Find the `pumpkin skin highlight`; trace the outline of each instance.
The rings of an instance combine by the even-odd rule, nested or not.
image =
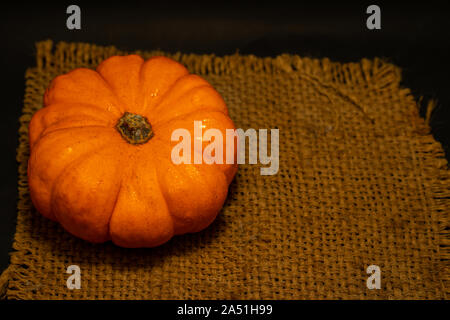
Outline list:
[[[54,78],[44,94],[44,107],[34,114],[29,125],[30,157],[28,163],[28,179],[31,199],[36,209],[44,216],[59,223],[71,234],[96,244],[111,240],[119,246],[134,248],[139,247],[154,247],[164,243],[176,235],[200,231],[211,224],[224,204],[230,184],[237,171],[236,156],[236,146],[234,150],[234,164],[226,164],[224,139],[224,164],[193,164],[193,141],[191,141],[191,164],[173,164],[171,158],[171,150],[180,141],[171,141],[171,134],[176,129],[185,128],[194,136],[194,121],[202,121],[204,133],[209,128],[219,129],[226,137],[226,129],[235,129],[224,101],[218,92],[203,78],[189,73],[184,66],[166,57],[154,57],[145,61],[137,55],[111,57],[105,60],[95,70],[80,68]],[[137,115],[132,119],[145,124],[145,136],[136,145],[126,140],[116,125],[127,115]],[[122,129],[128,130],[133,125],[122,125]],[[203,141],[203,149],[208,145],[209,141]]]

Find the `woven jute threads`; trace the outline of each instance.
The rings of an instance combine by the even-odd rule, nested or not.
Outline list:
[[[230,189],[226,204],[215,222],[203,232],[176,237],[163,246],[152,249],[122,249],[110,243],[94,245],[72,237],[56,224],[44,218],[35,211],[29,197],[26,174],[29,151],[27,128],[33,113],[42,107],[42,94],[52,78],[78,67],[94,68],[108,56],[126,53],[114,48],[81,43],[54,43],[47,41],[37,43],[37,66],[26,71],[26,88],[17,158],[19,162],[19,195],[17,227],[10,266],[0,279],[3,296],[10,299],[445,299],[449,291],[449,249],[448,216],[450,204],[450,176],[441,145],[434,140],[426,123],[418,114],[418,109],[410,90],[400,86],[401,70],[395,66],[378,59],[345,64],[290,55],[267,58],[237,55],[218,57],[213,55],[169,54],[162,52],[136,52],[146,58],[156,55],[165,55],[184,63],[190,71],[205,77],[224,97],[236,126],[243,129],[278,128],[280,135],[280,169],[275,176],[260,176],[260,165],[242,165]],[[66,268],[77,264],[81,270],[81,290],[68,290]],[[381,289],[367,289],[368,265],[378,265],[381,271]]]

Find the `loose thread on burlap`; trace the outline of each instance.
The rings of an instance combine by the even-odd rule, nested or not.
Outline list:
[[[316,87],[319,93],[327,97],[330,102],[334,104],[333,100],[326,91],[331,91],[335,95],[341,98],[345,101],[348,102],[355,107],[358,111],[362,113],[364,120],[372,124],[375,122],[374,119],[370,118],[366,112],[365,112],[363,107],[353,98],[343,92],[332,85],[325,83],[319,79],[311,75],[305,74],[299,74],[298,77],[305,79]],[[325,90],[318,89],[322,88]]]

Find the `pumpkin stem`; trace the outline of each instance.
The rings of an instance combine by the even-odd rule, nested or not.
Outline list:
[[[124,139],[129,143],[134,145],[146,143],[148,141],[153,137],[153,133],[152,128],[146,117],[136,114],[125,112],[123,116],[119,119],[116,125],[116,128]]]

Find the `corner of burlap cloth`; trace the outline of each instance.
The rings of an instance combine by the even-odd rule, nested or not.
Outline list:
[[[12,299],[329,299],[445,299],[449,292],[449,243],[450,173],[441,145],[433,139],[427,122],[419,116],[417,104],[409,89],[401,87],[401,69],[381,59],[366,59],[353,63],[342,63],[283,54],[275,58],[236,55],[224,56],[136,51],[145,58],[156,55],[169,56],[210,81],[223,96],[238,128],[280,128],[280,168],[277,176],[261,177],[258,165],[242,165],[230,189],[228,199],[216,222],[202,233],[177,237],[161,248],[128,250],[108,244],[92,245],[71,236],[56,224],[41,217],[32,207],[27,186],[28,124],[34,112],[42,107],[42,95],[50,80],[57,75],[79,67],[93,68],[107,57],[127,53],[114,47],[105,47],[83,43],[56,43],[48,40],[36,43],[36,66],[27,70],[23,114],[20,118],[18,157],[19,167],[19,193],[17,225],[10,266],[0,277],[1,297]],[[84,281],[81,291],[65,289],[66,269],[69,264],[80,264]],[[379,265],[382,273],[382,290],[366,289],[367,267],[371,264]]]

